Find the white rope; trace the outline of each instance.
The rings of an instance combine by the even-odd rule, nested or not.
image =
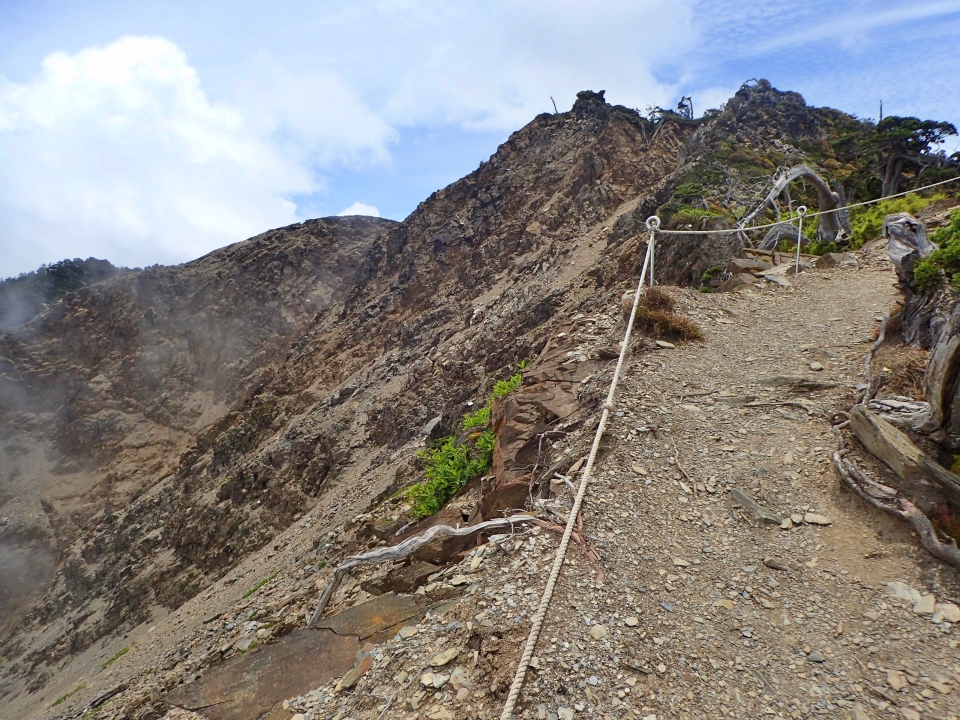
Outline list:
[[[819,211],[815,213],[808,213],[807,218],[817,217],[821,215],[836,213],[840,211],[874,204],[895,198],[921,192],[939,186],[960,181],[960,176],[914,189],[876,199],[839,207],[834,210]],[[784,223],[779,221],[762,225],[746,227],[737,227],[728,229],[710,230],[660,230],[661,233],[675,235],[702,235],[727,234],[758,230],[766,230]]]
[[[802,239],[802,227],[803,217],[806,215],[807,209],[804,205],[798,206],[798,230],[796,251],[795,274],[799,274],[800,270],[800,251]]]
[[[499,720],[510,720],[524,682],[526,672],[535,650],[545,617],[550,605],[556,584],[562,569],[570,539],[591,478],[593,468],[610,412],[614,407],[613,401],[628,349],[631,333],[648,268],[651,264],[654,252],[655,237],[661,221],[655,216],[648,219],[646,224],[650,234],[645,257],[630,316],[623,339],[619,357],[586,465],[583,472],[577,494],[562,537],[556,552],[555,559],[537,610],[533,617],[530,631],[502,712]]]

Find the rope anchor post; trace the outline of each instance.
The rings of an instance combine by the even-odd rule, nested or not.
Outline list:
[[[661,221],[659,217],[654,215],[649,217],[646,221],[645,225],[650,232],[649,246],[650,248],[649,253],[650,263],[649,284],[652,288],[655,284],[654,274],[655,242],[655,236],[661,225]]]
[[[795,267],[795,274],[799,274],[800,256],[800,251],[802,236],[802,226],[803,218],[807,212],[807,207],[802,205],[797,208],[798,218],[798,230]]]

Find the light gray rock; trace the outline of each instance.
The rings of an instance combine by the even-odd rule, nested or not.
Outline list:
[[[887,583],[887,590],[890,595],[895,598],[916,603],[921,597],[919,592],[905,583],[898,581]]]
[[[932,615],[935,609],[936,601],[935,596],[929,594],[921,597],[916,603],[913,609],[914,613],[922,615]]]

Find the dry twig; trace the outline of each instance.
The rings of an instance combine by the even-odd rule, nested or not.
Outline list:
[[[336,568],[330,580],[322,593],[315,609],[308,623],[308,628],[317,622],[343,578],[354,568],[402,559],[440,536],[466,536],[481,532],[488,532],[494,530],[512,529],[516,525],[533,522],[537,519],[530,515],[515,515],[510,517],[482,522],[476,525],[459,528],[443,525],[433,526],[420,535],[411,537],[396,545],[382,548],[360,555],[347,557],[343,563]]]

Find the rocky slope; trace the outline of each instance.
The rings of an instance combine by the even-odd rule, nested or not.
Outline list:
[[[161,533],[113,533],[117,520],[170,482],[179,455],[194,442],[196,434],[224,417],[238,403],[265,384],[271,363],[278,361],[311,322],[343,297],[371,245],[394,224],[388,221],[359,218],[335,218],[272,231],[175,268],[151,268],[81,288],[35,320],[0,337],[0,504],[3,560],[12,567],[3,584],[1,620],[6,638],[3,655],[9,661],[25,650],[26,668],[62,657],[142,615],[148,604],[105,602],[111,591],[129,586]],[[22,644],[32,631],[55,629],[39,647]],[[30,673],[35,686],[43,683],[43,673]]]
[[[803,161],[842,168],[842,152],[828,142],[837,126],[857,127],[852,117],[807,106],[798,94],[778,92],[764,81],[741,90],[722,111],[697,122],[668,117],[656,127],[631,110],[606,104],[601,93],[581,92],[571,112],[539,116],[509,139],[479,170],[435,193],[402,223],[355,218],[314,221],[270,232],[178,268],[153,268],[85,288],[0,340],[3,441],[2,548],[22,570],[13,592],[5,584],[0,709],[38,718],[94,705],[101,716],[158,717],[165,708],[160,696],[237,651],[191,635],[196,613],[228,607],[254,582],[273,574],[279,557],[298,566],[264,637],[278,636],[302,624],[320,557],[333,561],[357,544],[377,543],[376,535],[346,535],[344,529],[354,517],[414,479],[425,433],[450,433],[469,403],[487,397],[492,380],[512,374],[518,361],[550,358],[547,342],[577,317],[618,307],[620,294],[638,267],[643,219],[659,209],[670,227],[716,227],[756,203],[777,165]],[[703,272],[740,250],[732,234],[709,238],[669,237],[658,256],[659,282],[697,282]],[[578,381],[583,413],[596,405],[601,355],[587,371],[555,380],[558,390]],[[149,653],[108,661],[162,622],[164,630]],[[152,688],[134,683],[133,668],[156,673]],[[108,702],[95,702],[99,693],[133,685]],[[698,187],[700,207],[685,204],[692,184]],[[80,688],[53,709],[54,700]]]

